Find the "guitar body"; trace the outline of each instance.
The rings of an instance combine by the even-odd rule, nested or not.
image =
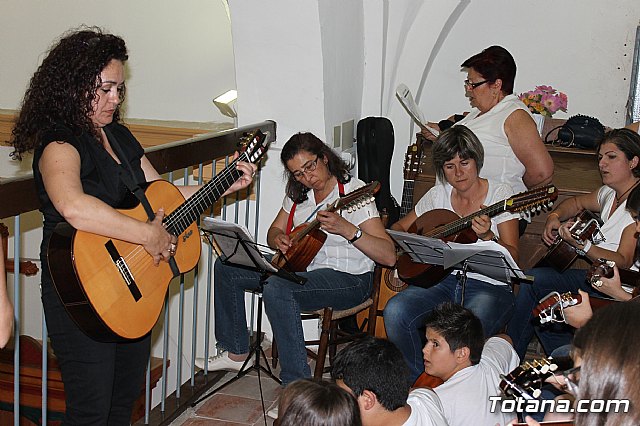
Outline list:
[[[169,284],[174,275],[168,263],[162,261],[159,266],[154,266],[152,257],[139,245],[86,232],[76,230],[66,223],[61,223],[56,227],[49,243],[48,262],[55,288],[69,314],[83,331],[98,340],[109,341],[140,338],[151,330],[160,314]],[[199,261],[201,246],[198,229],[194,221],[178,238],[177,250],[174,259],[181,273],[193,269]],[[185,201],[177,187],[166,181],[161,180],[150,183],[144,191],[154,211],[162,207],[167,212],[173,211]],[[114,249],[126,263],[141,297],[136,300],[135,293],[126,282],[112,257]],[[141,204],[131,209],[118,211],[139,221],[147,221],[147,216]]]
[[[547,266],[551,266],[559,272],[563,272],[577,259],[578,255],[576,252],[575,248],[563,240],[558,238],[550,247],[547,253],[534,267]]]
[[[403,254],[398,259],[396,266],[398,270],[398,275],[401,280],[409,284],[427,288],[437,284],[450,273],[450,269],[445,270],[442,266],[425,264],[419,263],[415,263],[408,254]],[[429,233],[435,229],[446,225],[460,218],[456,213],[445,209],[435,209],[421,215],[410,228],[409,232],[425,236],[431,236]],[[477,241],[477,237],[471,228],[468,228],[442,238],[441,239],[448,242],[455,242],[469,244]],[[435,234],[435,238],[439,237]]]
[[[560,238],[558,237],[556,241],[550,246],[547,254],[533,267],[540,267],[551,266],[559,272],[564,272],[577,259],[578,255],[575,248]],[[590,210],[585,210],[576,217],[576,221],[570,229],[571,234],[576,240],[585,242],[593,237],[599,230],[599,220]]]
[[[278,250],[271,263],[279,268],[283,268],[290,272],[304,272],[308,266],[315,257],[326,240],[327,234],[319,229],[307,230],[308,224],[302,224],[292,230],[290,234],[291,240],[295,242],[287,251],[284,255]],[[306,232],[306,236],[298,237]]]

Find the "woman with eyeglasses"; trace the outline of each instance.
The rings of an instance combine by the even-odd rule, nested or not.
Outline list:
[[[281,369],[280,378],[285,385],[295,380],[311,376],[307,358],[300,315],[302,311],[311,311],[330,306],[337,310],[352,308],[366,300],[371,295],[374,264],[393,265],[396,260],[394,244],[386,232],[378,214],[375,203],[365,203],[359,209],[328,211],[327,205],[363,186],[364,182],[350,175],[348,165],[322,141],[311,133],[299,133],[292,136],[282,148],[281,159],[287,180],[284,201],[267,234],[267,244],[285,256],[292,250],[291,229],[315,220],[319,221],[321,230],[328,235],[326,240],[304,272],[297,273],[308,281],[301,285],[272,274],[263,285],[264,306],[277,342]],[[260,274],[216,261],[214,278],[215,300],[215,334],[218,346],[224,350],[220,355],[205,360],[201,358],[196,360],[196,365],[201,368],[207,365],[209,371],[224,370],[238,371],[247,357],[249,346],[244,304],[244,291],[259,289]]]
[[[469,100],[472,110],[454,125],[464,125],[474,132],[484,147],[485,157],[485,164],[481,173],[481,177],[510,185],[516,193],[524,192],[528,188],[537,187],[551,182],[553,173],[553,162],[541,139],[529,109],[513,93],[516,65],[512,55],[502,46],[491,46],[464,61],[461,66],[467,71],[467,78],[464,83],[465,95]],[[428,140],[435,140],[435,136],[423,129],[422,133]],[[435,123],[428,124],[438,130],[445,130]]]

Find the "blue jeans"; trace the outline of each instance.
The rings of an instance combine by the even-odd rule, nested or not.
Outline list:
[[[600,297],[607,297],[592,288],[586,281],[586,270],[578,269],[569,269],[561,273],[550,267],[543,267],[530,270],[525,273],[534,277],[533,284],[525,283],[521,284],[516,300],[515,312],[508,325],[507,332],[513,341],[514,348],[522,360],[528,345],[535,332],[540,340],[546,353],[550,354],[557,348],[571,343],[574,329],[566,324],[550,323],[541,326],[539,322],[534,316],[532,311],[542,298],[553,291],[577,293],[578,289]]]
[[[424,370],[422,349],[426,341],[424,333],[424,327],[426,319],[433,309],[441,303],[449,301],[460,304],[462,300],[462,287],[455,275],[449,275],[441,282],[430,288],[411,286],[396,295],[389,300],[384,310],[384,322],[387,336],[402,352],[410,369],[411,375],[410,380],[412,384]],[[485,337],[489,337],[501,330],[512,314],[514,303],[513,294],[508,286],[498,286],[474,279],[467,279],[464,295],[464,307],[469,309],[480,318],[484,329]]]
[[[281,364],[281,378],[283,386],[297,379],[311,377],[311,372],[308,364],[301,318],[301,311],[317,310],[329,306],[339,310],[353,308],[371,296],[373,272],[358,275],[354,275],[330,269],[320,269],[309,272],[302,272],[297,274],[308,279],[301,285],[274,275],[270,276],[264,284],[263,293],[264,307],[278,344],[279,359]],[[245,290],[257,290],[260,284],[260,273],[224,264],[217,259],[214,267],[215,313],[215,332],[218,345],[234,354],[248,353],[249,347],[249,337],[247,327],[245,307]]]

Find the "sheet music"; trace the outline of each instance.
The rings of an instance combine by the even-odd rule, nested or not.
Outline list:
[[[474,272],[479,273],[488,277],[495,277],[496,270],[500,268],[505,269],[505,261],[510,270],[509,277],[513,278],[526,279],[526,276],[516,263],[508,250],[503,246],[493,241],[480,241],[470,244],[464,244],[452,242],[447,243],[451,250],[445,250],[444,255],[444,267],[446,268],[455,266],[466,260],[468,261],[468,268]]]
[[[435,265],[442,265],[443,261],[443,252],[450,247],[442,240],[405,232],[392,230],[386,230],[395,242],[405,253],[409,255],[414,262],[419,263],[427,263]]]
[[[410,90],[405,84],[402,83],[398,85],[396,91],[396,95],[405,109],[416,123],[420,126],[421,129],[425,129],[431,132],[436,138],[439,134],[438,131],[427,125],[427,121],[426,121],[422,112],[416,103]]]
[[[210,217],[205,217],[201,228],[206,231],[211,232],[213,239],[222,253],[221,259],[233,261],[233,263],[249,267],[259,267],[269,272],[279,272],[264,256],[246,227],[245,226]],[[239,244],[239,238],[246,243],[244,244]]]
[[[469,278],[476,278],[473,274],[480,274],[492,279],[508,284],[514,278],[526,280],[526,276],[516,263],[507,249],[494,241],[481,241],[469,244],[464,244],[452,242],[445,242],[439,239],[432,238],[400,231],[388,230],[389,235],[393,238],[397,245],[417,263],[426,263],[434,265],[441,265],[446,269],[450,268],[461,269],[465,261]]]

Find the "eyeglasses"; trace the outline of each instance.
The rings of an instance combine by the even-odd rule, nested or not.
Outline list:
[[[474,83],[468,80],[465,80],[464,83],[465,88],[470,89],[468,90],[473,90],[478,87],[484,84],[489,82],[489,80],[485,80],[480,82]]]
[[[579,385],[580,377],[580,366],[563,371],[562,373],[565,379],[566,387],[568,392],[573,395],[577,395]]]
[[[294,172],[292,172],[293,177],[298,180],[302,179],[306,174],[315,171],[319,157],[317,155],[316,158],[302,167],[302,170]]]

